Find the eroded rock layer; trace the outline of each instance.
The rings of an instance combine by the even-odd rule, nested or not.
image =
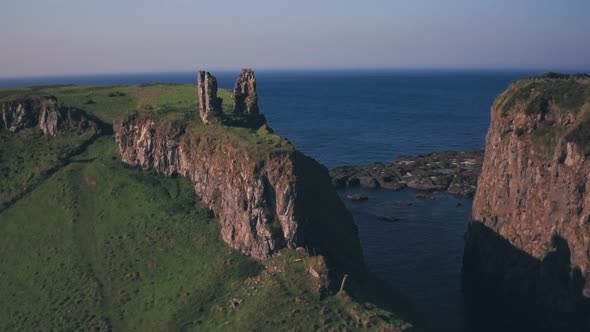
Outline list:
[[[17,132],[23,129],[30,128],[37,126],[46,136],[55,136],[62,132],[90,130],[96,132],[100,129],[94,121],[89,120],[84,111],[74,108],[67,107],[60,105],[55,97],[51,96],[39,96],[37,97],[26,97],[5,102],[0,105],[0,130],[4,130],[12,132]]]
[[[145,169],[151,168],[165,175],[178,174],[192,179],[196,192],[215,214],[221,225],[221,236],[231,247],[258,258],[266,258],[282,248],[293,248],[301,246],[317,250],[344,267],[361,267],[362,255],[354,222],[332,187],[327,169],[289,146],[284,148],[249,146],[222,127],[208,127],[206,131],[192,123],[159,119],[151,115],[136,114],[115,122],[115,133],[122,162]]]
[[[491,111],[491,124],[487,135],[483,167],[473,205],[473,217],[468,226],[464,259],[464,285],[469,299],[491,311],[502,311],[492,316],[526,329],[590,331],[590,312],[588,302],[590,295],[590,160],[590,81],[582,76],[573,77],[563,75],[558,77],[547,76],[514,82],[508,90],[498,97]]]

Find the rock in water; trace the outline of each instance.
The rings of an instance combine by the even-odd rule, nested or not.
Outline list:
[[[360,194],[351,194],[346,196],[348,200],[360,202],[368,200],[368,196]]]
[[[516,324],[519,329],[562,331],[590,331],[590,160],[590,119],[587,114],[590,101],[590,79],[565,75],[565,78],[541,77],[517,81],[498,97],[492,109],[490,129],[487,134],[484,162],[473,204],[473,215],[467,229],[463,271],[465,288],[468,298],[485,309],[486,313],[501,318],[508,324]]]
[[[446,192],[459,197],[470,197],[474,195],[483,159],[483,149],[468,151],[440,151],[424,155],[412,156],[401,156],[390,162],[384,163],[374,163],[364,166],[341,166],[330,170],[333,185],[337,188],[360,186],[366,188],[380,188],[392,190],[401,190],[407,187],[420,191],[429,192]]]
[[[252,69],[242,69],[237,79],[234,90],[234,104],[233,113],[238,114],[259,114],[258,99],[256,88],[256,79]]]
[[[217,97],[218,86],[216,78],[207,71],[198,71],[198,101],[200,118],[204,124],[208,124],[218,115],[222,113],[222,99]]]

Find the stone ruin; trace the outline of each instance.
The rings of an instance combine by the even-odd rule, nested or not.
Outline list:
[[[199,109],[200,117],[204,124],[209,124],[212,120],[215,117],[222,113],[222,99],[217,96],[218,87],[216,78],[208,72],[204,71],[198,71],[198,91]]]
[[[231,114],[224,116],[222,109],[222,99],[217,96],[218,85],[215,77],[208,72],[204,71],[199,71],[198,76],[198,89],[199,109],[200,117],[203,123],[207,125],[217,121],[229,125],[252,127],[260,126],[266,123],[264,116],[260,114],[258,104],[258,97],[256,91],[256,79],[253,70],[245,68],[241,70],[236,82],[233,93],[234,105]]]
[[[234,102],[233,113],[238,114],[259,114],[258,101],[256,90],[256,79],[252,69],[242,69],[237,79],[234,89]]]

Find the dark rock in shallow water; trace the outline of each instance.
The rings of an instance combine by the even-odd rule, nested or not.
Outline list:
[[[436,199],[431,193],[425,192],[418,192],[415,197],[418,199],[425,200],[432,200]]]
[[[403,207],[408,206],[412,206],[413,204],[412,202],[408,201],[394,201],[390,203],[393,204],[391,205]]]
[[[420,191],[429,192],[447,192],[458,197],[470,197],[474,195],[483,160],[483,149],[468,151],[449,151],[435,152],[424,155],[399,157],[389,163],[375,163],[364,166],[341,166],[330,170],[333,185],[337,188],[360,186],[366,188],[380,188],[398,191],[407,187]]]
[[[352,201],[356,201],[359,202],[368,200],[368,196],[360,194],[351,194],[353,195],[349,195],[345,196],[348,197],[346,198]]]
[[[384,216],[380,215],[376,217],[378,218],[377,219],[384,222],[397,222],[402,220],[400,218]]]

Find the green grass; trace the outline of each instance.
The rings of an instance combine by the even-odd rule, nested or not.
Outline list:
[[[542,77],[525,79],[514,82],[510,87],[508,96],[503,100],[501,105],[502,115],[506,115],[514,109],[518,104],[525,104],[525,114],[530,115],[548,112],[551,104],[558,112],[578,112],[581,108],[590,98],[590,80],[576,78],[579,76],[572,76],[567,79],[553,79]]]
[[[16,134],[0,133],[0,210],[10,202],[17,198],[39,182],[50,172],[66,161],[69,155],[76,151],[80,146],[91,138],[92,134],[88,133],[80,135],[74,134],[61,135],[50,139],[43,137],[39,129],[27,129]]]
[[[528,116],[541,120],[535,124],[534,130],[526,137],[530,138],[535,145],[543,149],[545,158],[552,158],[562,138],[575,143],[585,155],[590,155],[590,122],[588,118],[588,108],[590,104],[590,76],[582,74],[570,75],[554,73],[548,73],[540,76],[522,79],[514,82],[504,94],[497,98],[495,104],[501,111],[502,117],[521,111]],[[562,125],[551,122],[541,121],[548,117],[555,120],[567,113],[572,114],[580,119],[577,123]]]
[[[401,295],[368,279],[369,285],[350,285],[356,301],[345,293],[318,292],[318,282],[307,271],[319,258],[300,251],[286,250],[266,262],[256,261],[230,249],[220,238],[218,222],[198,200],[189,181],[184,178],[162,176],[127,167],[118,160],[115,139],[108,134],[89,142],[88,137],[67,134],[49,139],[42,137],[35,128],[15,134],[2,133],[0,137],[0,200],[9,200],[25,188],[28,193],[0,212],[0,330],[46,331],[95,330],[139,331],[248,330],[345,330],[356,329],[403,330],[412,327],[398,314],[410,309]],[[274,134],[265,127],[258,129],[203,126],[196,116],[196,90],[193,85],[147,84],[139,86],[95,87],[62,86],[0,91],[1,100],[32,94],[53,94],[64,104],[81,108],[109,125],[116,118],[138,110],[173,121],[186,121],[188,130],[222,140],[235,147],[262,154],[272,152],[291,152],[293,148],[286,140]],[[229,91],[220,91],[226,112],[232,107]],[[84,142],[91,143],[82,153],[71,155]],[[391,306],[401,306],[399,311],[387,309]]]
[[[192,84],[176,84],[150,83],[150,84],[119,86],[76,86],[72,85],[58,86],[51,86],[17,89],[0,89],[0,102],[20,96],[33,95],[53,95],[57,97],[59,102],[72,107],[81,108],[94,116],[99,120],[107,124],[112,124],[115,118],[124,117],[136,111],[142,113],[175,121],[184,121],[191,122],[191,129],[196,132],[206,133],[208,135],[220,135],[233,142],[236,147],[253,147],[260,148],[266,146],[272,149],[279,148],[291,149],[290,144],[283,138],[270,132],[267,127],[257,129],[223,126],[223,128],[209,128],[203,125],[198,117],[197,88]],[[224,100],[222,105],[224,112],[229,113],[233,106],[231,91],[224,89],[220,89],[217,94]],[[121,96],[110,96],[114,94],[121,94]]]
[[[94,115],[103,122],[112,123],[114,118],[126,115],[134,111],[149,111],[161,114],[168,113],[198,113],[197,94],[196,84],[178,84],[152,83],[150,84],[119,86],[78,86],[72,85],[50,86],[16,89],[0,89],[0,102],[20,96],[33,95],[55,95],[60,102],[66,105],[83,109]],[[223,100],[222,108],[226,112],[230,112],[233,106],[233,102],[230,90],[220,89],[218,94]],[[114,94],[120,94],[120,96],[111,96]]]
[[[396,316],[369,304],[357,304],[345,295],[331,295],[321,298],[314,290],[314,280],[306,271],[308,262],[313,259],[305,254],[291,250],[262,264],[229,249],[220,239],[218,225],[207,209],[197,202],[193,189],[186,179],[160,176],[126,167],[116,159],[116,146],[111,137],[102,137],[71,162],[41,184],[27,196],[0,214],[0,241],[4,247],[0,254],[0,330],[68,330],[110,326],[118,330],[155,331],[213,329],[261,330],[292,329],[355,328],[365,326],[408,326]],[[241,304],[233,309],[229,303],[234,299],[240,299]],[[258,278],[256,288],[248,281]],[[266,268],[275,274],[262,273]]]

